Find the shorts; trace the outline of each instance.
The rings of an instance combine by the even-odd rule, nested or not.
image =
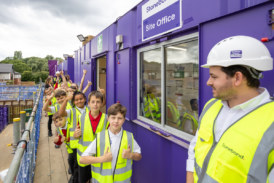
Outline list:
[[[89,165],[84,167],[78,166],[78,173],[79,183],[85,183],[89,180],[91,179],[91,165]]]

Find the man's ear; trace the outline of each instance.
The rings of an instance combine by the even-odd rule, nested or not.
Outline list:
[[[245,78],[243,74],[241,72],[237,71],[234,76],[234,85],[236,86],[240,86],[243,82]]]

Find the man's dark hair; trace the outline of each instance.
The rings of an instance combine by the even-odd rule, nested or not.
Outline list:
[[[118,115],[116,114],[121,113],[125,118],[127,110],[126,107],[125,107],[121,104],[119,103],[117,103],[112,105],[108,108],[107,113],[108,117],[111,115]]]
[[[103,98],[104,98],[102,93],[100,91],[94,90],[96,91],[92,91],[88,96],[88,103],[93,95],[94,96],[97,98],[99,98],[103,103]]]
[[[252,88],[259,88],[260,84],[260,83],[259,79],[257,79],[253,78],[247,68],[243,66],[239,65],[232,65],[234,66],[225,67],[221,67],[221,70],[225,73],[230,77],[233,77],[234,76],[236,72],[240,72],[246,77],[247,81],[247,85]]]

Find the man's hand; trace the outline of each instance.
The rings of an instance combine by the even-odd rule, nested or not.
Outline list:
[[[79,138],[81,135],[81,130],[79,124],[78,124],[75,130],[74,134],[74,138]]]
[[[111,162],[113,157],[112,158],[112,153],[110,151],[108,146],[103,156],[103,162]]]
[[[123,149],[122,156],[122,158],[127,159],[132,159],[132,156],[131,149],[130,145],[128,145],[128,149]]]

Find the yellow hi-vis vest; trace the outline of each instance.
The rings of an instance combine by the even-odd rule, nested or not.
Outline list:
[[[76,108],[72,108],[71,111],[70,122],[71,120],[70,127],[70,146],[72,149],[76,149],[78,145],[78,140],[79,140],[78,138],[74,138],[74,134],[77,124],[77,119],[78,121],[80,114],[81,116],[81,112],[75,107]],[[87,108],[86,106],[85,109]]]
[[[269,102],[258,107],[239,119],[235,119],[236,122],[225,131],[218,142],[215,141],[214,126],[217,117],[222,108],[222,104],[220,100],[212,99],[206,105],[201,115],[196,146],[195,147],[195,159],[194,182],[203,183],[221,182],[224,183],[243,183],[247,182],[254,183],[267,182],[269,173],[274,166],[274,102]]]
[[[69,129],[67,126],[67,130],[65,136],[63,133],[61,129],[59,128],[57,128],[57,131],[60,136],[70,137],[69,136]],[[65,142],[67,150],[69,154],[72,153],[73,153],[73,151],[70,146],[70,142]]]
[[[77,161],[79,166],[84,167],[88,165],[86,164],[81,164],[79,161],[81,156],[90,144],[95,138],[96,137],[95,135],[100,132],[108,128],[109,124],[105,113],[102,113],[100,120],[96,129],[95,133],[94,135],[93,131],[89,115],[89,111],[87,107],[86,110],[83,114],[81,114],[79,123],[81,131],[81,136],[78,142],[77,153]]]
[[[56,98],[54,96],[51,100],[51,105],[49,105],[49,107],[54,106],[55,106],[56,102]],[[49,116],[54,114],[50,112],[47,113],[48,115]]]
[[[123,129],[118,155],[114,172],[112,174],[112,162],[107,162],[94,164],[93,163],[91,168],[92,170],[92,182],[95,183],[129,183],[131,182],[132,170],[132,160],[130,159],[126,159],[122,158],[122,153],[124,149],[128,149],[128,145],[130,145],[132,151],[133,149],[133,145],[134,139],[133,134],[124,130]],[[103,155],[107,148],[111,149],[109,134],[108,129],[97,134],[96,139],[96,157],[104,156]]]

